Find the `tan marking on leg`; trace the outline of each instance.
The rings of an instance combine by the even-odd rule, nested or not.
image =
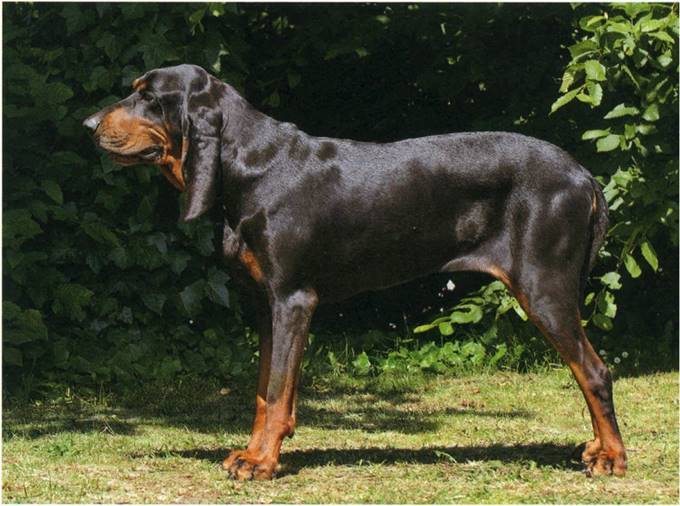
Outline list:
[[[247,461],[257,459],[264,434],[267,407],[266,398],[271,360],[271,350],[272,346],[271,335],[271,321],[268,329],[260,327],[258,329],[260,343],[259,348],[260,353],[258,371],[258,381],[255,406],[255,416],[253,422],[251,437],[246,450],[233,450],[223,462],[222,466],[225,470],[229,471],[236,460],[239,459]],[[268,336],[263,333],[269,332]]]
[[[246,268],[251,276],[256,282],[260,283],[263,279],[263,274],[261,266],[252,251],[247,248],[243,248],[239,253],[239,259]]]
[[[512,289],[512,284],[509,277],[508,273],[496,266],[489,266],[484,270],[505,284],[508,289]]]

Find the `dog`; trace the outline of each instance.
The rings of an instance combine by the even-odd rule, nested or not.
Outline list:
[[[608,208],[601,189],[590,173],[560,148],[532,137],[502,132],[457,133],[410,139],[383,144],[310,136],[290,123],[280,122],[256,110],[231,87],[196,66],[188,64],[151,70],[132,82],[133,94],[84,120],[96,144],[120,164],[156,164],[173,186],[188,194],[181,220],[194,220],[221,203],[224,222],[223,255],[237,267],[243,288],[256,303],[260,358],[255,414],[250,442],[245,450],[232,451],[222,465],[236,479],[271,479],[276,473],[283,439],[293,434],[296,424],[295,406],[299,372],[311,318],[318,304],[341,300],[363,291],[385,288],[435,272],[476,271],[488,273],[505,284],[537,327],[562,355],[582,391],[591,416],[594,435],[581,454],[588,475],[624,475],[627,467],[625,450],[614,411],[611,374],[590,344],[581,325],[579,301],[608,227]]]

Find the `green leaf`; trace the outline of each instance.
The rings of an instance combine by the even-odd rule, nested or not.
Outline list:
[[[81,229],[90,237],[99,243],[115,247],[121,246],[119,240],[115,233],[109,229],[106,225],[100,222],[90,221],[85,221],[81,223]]]
[[[657,255],[654,249],[649,241],[645,241],[640,245],[641,253],[645,259],[655,272],[658,270],[659,265]]]
[[[559,93],[564,93],[568,91],[569,88],[574,81],[574,74],[570,69],[566,69],[564,73],[562,79],[561,85],[559,89]]]
[[[657,32],[648,33],[648,35],[657,39],[674,45],[675,41],[667,32],[663,31],[655,31]],[[662,64],[664,67],[667,66]]]
[[[84,308],[89,305],[94,294],[94,292],[81,285],[73,283],[66,283],[57,287],[54,295],[55,299],[52,305],[52,310],[57,314],[79,322],[84,320],[86,316]]]
[[[17,305],[8,301],[4,301],[2,306],[3,308],[3,319],[4,323],[3,342],[19,345],[29,342],[40,340],[46,340],[48,335],[47,327],[44,325],[42,314],[37,309],[29,309],[23,310]]]
[[[643,123],[636,126],[636,131],[643,135],[649,135],[655,133],[657,130],[655,126],[654,125],[646,124]]]
[[[155,246],[158,251],[164,256],[167,252],[167,238],[165,234],[161,232],[156,233],[152,234],[147,237],[147,243]]]
[[[623,258],[625,266],[632,278],[638,278],[641,274],[641,269],[639,265],[635,259],[632,255],[626,253]]]
[[[187,253],[183,251],[178,251],[176,252],[172,251],[169,255],[170,264],[170,268],[172,272],[178,275],[182,273],[186,268],[191,256]]]
[[[461,304],[455,307],[456,310],[451,314],[450,318],[452,323],[477,323],[483,316],[482,310],[479,306],[472,304]]]
[[[587,78],[591,80],[598,81],[602,81],[606,80],[606,69],[601,63],[596,60],[587,60],[584,64],[584,69],[586,73]]]
[[[630,70],[627,65],[621,65],[621,69],[625,72],[628,77],[638,90],[640,89],[640,85]]]
[[[527,321],[528,320],[528,316],[516,300],[513,303],[512,307],[515,312],[523,321]]]
[[[667,52],[661,55],[657,58],[658,63],[663,67],[667,67],[671,64],[673,60],[670,51],[667,51]]]
[[[612,320],[608,317],[599,313],[593,314],[593,323],[598,327],[606,331],[609,331],[613,329],[613,324]]]
[[[616,290],[621,288],[622,286],[620,282],[621,276],[616,272],[611,271],[605,274],[600,278],[601,282],[605,285],[612,289]]]
[[[194,30],[197,25],[200,25],[202,20],[206,13],[207,8],[203,7],[198,9],[189,15],[188,19],[189,23],[191,29]],[[201,28],[202,30],[202,25]]]
[[[158,314],[162,314],[162,310],[167,298],[166,294],[158,293],[148,292],[144,291],[141,296],[144,305],[152,311]]]
[[[439,331],[443,336],[448,336],[453,334],[454,332],[454,328],[451,322],[443,322],[438,325]]]
[[[607,26],[606,31],[609,33],[617,33],[625,35],[630,39],[632,30],[633,32],[633,26],[627,21],[622,23],[620,22],[610,22]]]
[[[660,117],[659,113],[658,104],[654,103],[647,107],[642,116],[646,120],[652,122],[657,121]]]
[[[2,225],[3,242],[5,246],[10,245],[16,248],[20,247],[24,242],[41,233],[42,229],[39,224],[32,219],[30,212],[26,209],[12,209],[3,212],[3,221]]]
[[[639,110],[633,106],[626,106],[623,102],[615,107],[604,116],[604,119],[611,119],[620,117],[628,115],[634,116],[639,114]]]
[[[50,179],[41,181],[41,185],[46,194],[56,203],[60,205],[63,204],[63,196],[62,191],[58,183]]]
[[[644,17],[648,19],[641,20],[640,25],[641,32],[645,33],[655,31],[667,25],[667,18],[657,19],[651,19],[646,16]]]
[[[633,175],[630,170],[626,170],[618,169],[616,173],[612,176],[612,180],[619,186],[626,188],[629,185],[633,178]]]
[[[596,50],[599,46],[594,40],[590,39],[586,39],[573,45],[569,47],[569,51],[573,60],[582,55],[588,54]]]
[[[589,292],[585,298],[584,303],[585,306],[591,305],[590,304],[594,298],[595,294],[594,292],[590,292],[590,294]]]
[[[617,10],[621,10],[625,12],[631,19],[635,19],[638,15],[644,12],[648,12],[652,8],[653,4],[643,3],[620,3],[616,4],[612,4],[612,7]]]
[[[496,364],[507,354],[507,345],[505,343],[499,344],[496,349],[496,353],[491,357],[489,361],[489,365],[493,367]]]
[[[598,299],[597,306],[600,312],[604,315],[610,318],[614,318],[616,316],[617,308],[614,295],[610,291],[605,291]]]
[[[229,291],[223,282],[212,279],[208,281],[208,298],[215,303],[225,307],[230,307],[229,295]]]
[[[357,374],[362,375],[367,375],[370,371],[371,367],[371,363],[369,358],[365,351],[363,352],[355,358],[352,362],[352,364]]]
[[[582,140],[590,140],[595,139],[606,136],[610,133],[610,129],[609,128],[605,130],[589,130],[583,133],[581,137]]]
[[[58,166],[63,167],[67,170],[72,169],[83,167],[87,166],[88,161],[83,158],[83,157],[72,151],[59,151],[52,153],[50,161]]]
[[[619,147],[620,143],[620,136],[615,134],[610,134],[605,137],[598,140],[596,144],[596,148],[598,152],[606,152],[611,151]]]
[[[603,91],[601,85],[598,83],[586,82],[586,87],[588,90],[593,106],[599,106],[602,100],[603,96]]]
[[[595,25],[602,21],[607,19],[604,16],[600,15],[591,16],[583,17],[579,19],[579,26],[584,30],[593,32],[596,31]]]
[[[43,101],[48,104],[53,105],[61,104],[65,102],[74,95],[73,90],[65,84],[58,82],[54,83],[48,83],[41,89],[36,99]]]
[[[423,324],[425,325],[420,325],[416,327],[413,331],[415,333],[422,333],[433,329],[437,327],[437,325],[433,324]]]
[[[574,99],[582,90],[585,85],[583,85],[567,93],[560,97],[551,105],[551,109],[550,114],[554,113],[556,111]]]
[[[588,94],[583,93],[579,93],[576,98],[582,102],[588,103],[594,106],[598,106],[601,102],[603,94],[602,88],[599,83],[595,83],[589,80],[586,84],[586,89],[588,92]]]
[[[108,255],[108,258],[112,260],[116,266],[120,269],[124,269],[128,267],[129,263],[129,258],[126,249],[121,247],[117,247],[112,249]]]
[[[202,308],[201,301],[205,294],[205,284],[204,280],[198,280],[180,292],[180,298],[186,313],[190,316],[195,316],[199,314]]]

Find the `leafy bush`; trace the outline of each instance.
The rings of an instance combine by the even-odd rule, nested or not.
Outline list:
[[[601,6],[490,4],[360,4],[346,5],[238,4],[98,4],[3,3],[3,150],[4,388],[34,393],[57,383],[133,386],[144,380],[194,374],[225,380],[253,369],[256,341],[242,319],[247,312],[220,259],[214,216],[189,225],[178,224],[177,194],[151,166],[120,169],[95,150],[80,124],[88,114],[128,94],[131,81],[149,68],[186,62],[197,63],[242,91],[255,106],[281,120],[293,121],[312,134],[380,141],[460,130],[513,130],[547,139],[569,150],[606,184],[613,217],[612,234],[595,276],[600,280],[590,296],[591,321],[613,331],[594,334],[597,345],[620,357],[616,345],[630,353],[629,364],[639,364],[645,354],[673,363],[677,348],[677,43],[677,5]],[[497,364],[524,363],[545,347],[533,328],[508,312],[496,317],[496,305],[505,295],[492,291],[481,295],[482,320],[463,323],[449,319],[456,332],[437,343],[380,331],[350,318],[340,334],[327,332],[330,320],[316,320],[316,337],[305,359],[310,368],[336,354],[336,365],[368,372],[422,363],[425,369],[454,368],[459,356],[472,363],[483,345],[485,363],[507,346]],[[563,79],[563,96],[580,90],[547,117],[565,66],[574,77]],[[589,47],[565,63],[562,45]],[[495,323],[496,335],[486,343],[480,339]],[[343,333],[348,336],[345,350],[337,349]]]
[[[200,35],[190,36],[186,6],[169,6],[161,15],[153,5],[39,5],[4,5],[4,157],[3,234],[4,254],[3,351],[6,387],[14,389],[21,383],[26,390],[48,388],[51,381],[88,385],[107,383],[131,384],[150,378],[170,378],[185,371],[226,377],[248,367],[253,355],[253,340],[241,323],[238,295],[230,291],[229,277],[215,254],[215,227],[209,218],[193,225],[177,225],[176,195],[161,182],[154,167],[140,167],[124,170],[97,153],[80,125],[85,116],[127,94],[130,80],[148,68],[168,62],[193,58],[194,47],[210,47]]]
[[[563,95],[554,102],[551,113],[575,99],[593,108],[607,111],[603,116],[591,114],[584,126],[590,128],[582,133],[582,139],[593,143],[597,153],[607,153],[606,173],[601,175],[613,225],[603,256],[610,258],[615,268],[600,277],[601,289],[588,293],[585,304],[591,306],[590,320],[603,330],[612,330],[617,310],[614,292],[621,288],[623,267],[631,278],[639,278],[643,273],[642,260],[648,264],[650,277],[660,270],[660,263],[654,244],[665,246],[668,240],[675,249],[678,245],[678,43],[678,27],[677,4],[616,4],[608,8],[596,7],[594,13],[581,17],[578,22],[577,42],[569,47],[571,58],[563,75],[560,90]]]

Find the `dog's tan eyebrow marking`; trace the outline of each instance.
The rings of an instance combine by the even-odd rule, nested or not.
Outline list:
[[[133,81],[132,86],[136,91],[143,91],[147,86],[147,82],[141,78],[138,78]]]

